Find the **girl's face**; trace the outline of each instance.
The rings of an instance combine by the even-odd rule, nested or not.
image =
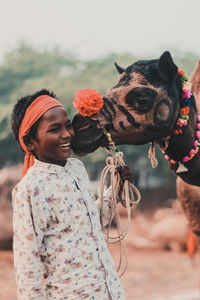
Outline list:
[[[66,160],[70,157],[71,151],[71,142],[74,136],[74,131],[70,121],[64,108],[57,106],[59,107],[54,107],[45,112],[38,126],[37,130],[36,139],[31,139],[31,149],[36,155],[38,160],[48,163],[57,164],[63,166],[66,164]]]

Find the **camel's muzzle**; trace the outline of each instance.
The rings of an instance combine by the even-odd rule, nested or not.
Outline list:
[[[81,115],[77,114],[76,114],[73,119],[72,121],[72,125],[74,129],[75,135],[72,146],[73,152],[77,155],[82,156],[95,151],[98,147],[107,145],[107,141],[102,129],[97,127],[97,122],[87,117],[82,117]]]

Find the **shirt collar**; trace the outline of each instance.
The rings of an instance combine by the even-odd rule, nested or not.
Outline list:
[[[34,168],[35,166],[38,170],[39,169],[44,172],[49,173],[59,173],[63,171],[64,170],[66,171],[71,165],[70,158],[66,160],[68,161],[66,162],[65,166],[61,166],[56,164],[52,164],[40,161],[35,158],[34,163]]]

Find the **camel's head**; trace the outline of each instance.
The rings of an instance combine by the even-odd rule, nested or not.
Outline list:
[[[111,88],[107,92],[103,97],[104,104],[100,112],[91,117],[93,118],[83,117],[78,114],[75,116],[72,123],[75,131],[75,137],[73,147],[74,152],[78,155],[83,155],[95,151],[98,147],[107,145],[107,141],[105,136],[101,127],[103,126],[107,131],[111,133],[112,137],[116,144],[142,144],[153,141],[158,140],[170,135],[177,117],[179,109],[179,97],[181,93],[181,81],[177,71],[177,67],[174,63],[169,52],[164,52],[159,59],[153,60],[141,60],[136,62],[125,69],[121,68],[115,63],[116,68],[120,75],[117,83]]]

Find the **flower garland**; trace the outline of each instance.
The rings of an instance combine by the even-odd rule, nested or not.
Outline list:
[[[180,109],[179,114],[175,127],[174,132],[173,130],[174,135],[182,134],[183,133],[182,128],[183,130],[183,126],[187,126],[187,122],[189,118],[189,113],[190,109],[192,92],[191,91],[191,84],[184,71],[182,70],[178,70],[178,74],[181,76],[182,86],[182,100],[180,104]]]
[[[83,90],[78,90],[75,95],[73,104],[75,108],[76,107],[79,114],[86,117],[90,117],[95,114],[99,112],[103,105],[103,97],[98,93],[96,89],[81,89]]]
[[[197,116],[196,134],[195,140],[193,146],[190,150],[188,154],[189,155],[184,156],[181,162],[184,163],[185,163],[191,160],[197,154],[200,147],[200,115]],[[172,164],[176,164],[179,162],[172,159],[165,153],[164,152],[164,157]]]

